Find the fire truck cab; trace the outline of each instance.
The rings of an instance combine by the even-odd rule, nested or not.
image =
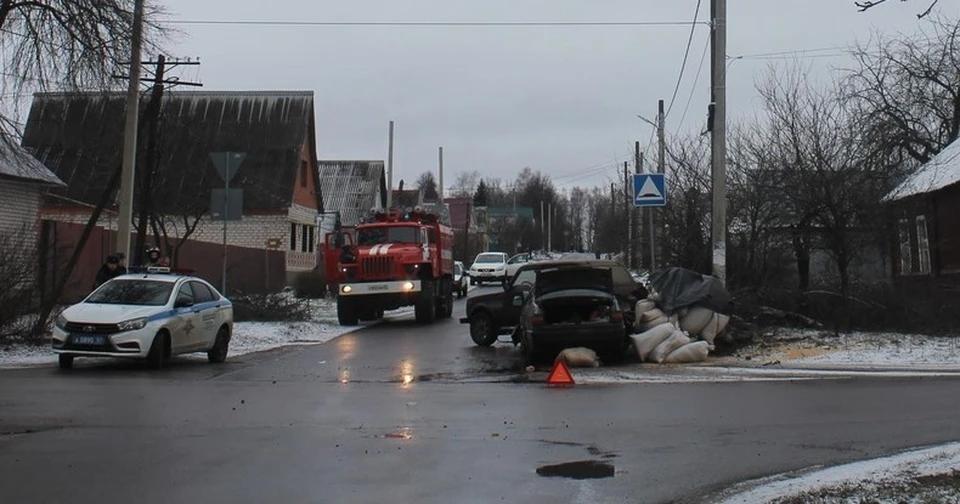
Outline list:
[[[382,317],[385,311],[411,305],[415,307],[416,320],[421,323],[431,323],[438,318],[450,318],[453,307],[453,230],[440,223],[438,216],[417,209],[395,209],[390,212],[378,211],[363,223],[357,225],[354,231],[354,241],[341,247],[337,264],[340,280],[337,299],[338,320],[341,325],[357,325],[360,320],[376,320]]]

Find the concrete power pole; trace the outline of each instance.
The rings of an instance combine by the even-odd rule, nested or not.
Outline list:
[[[387,206],[386,210],[389,212],[392,207],[393,175],[393,163],[394,141],[394,121],[389,121],[389,130],[387,170],[387,191],[386,200]]]
[[[631,201],[632,187],[630,183],[629,172],[629,162],[625,160],[623,164],[624,196],[624,204],[625,216],[627,219],[627,242],[624,251],[625,261],[628,268],[634,267],[632,261],[633,239],[633,224],[631,207],[633,202]]]
[[[444,196],[444,180],[443,157],[443,148],[442,146],[438,148],[438,174],[439,178],[438,187],[438,215],[440,216],[441,222],[445,222],[444,218],[445,214]]]
[[[712,71],[712,100],[713,104],[712,131],[712,179],[713,183],[712,214],[712,240],[713,244],[712,272],[721,282],[726,283],[726,112],[726,0],[712,0],[713,38]]]
[[[552,210],[553,208],[552,203],[548,203],[547,206],[547,251],[550,252],[552,251]]]
[[[136,0],[134,5],[131,50],[130,75],[127,92],[124,142],[119,200],[118,233],[117,251],[124,253],[127,258],[131,258],[130,249],[131,233],[133,213],[133,200],[139,113],[139,94],[141,63],[141,54],[144,0]]]

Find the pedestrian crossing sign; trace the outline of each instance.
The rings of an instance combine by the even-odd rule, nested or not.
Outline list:
[[[666,205],[666,197],[665,174],[651,173],[649,174],[637,174],[633,175],[633,198],[635,207],[654,207]]]

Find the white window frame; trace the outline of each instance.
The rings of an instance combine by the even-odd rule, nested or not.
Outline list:
[[[928,228],[925,215],[918,215],[916,219],[917,236],[919,273],[927,275],[931,274],[931,257]]]
[[[910,237],[910,227],[908,219],[903,218],[898,221],[898,236],[900,243],[900,271],[901,275],[907,275],[913,273],[912,258],[912,249]]]

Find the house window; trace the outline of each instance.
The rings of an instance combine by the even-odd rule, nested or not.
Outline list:
[[[910,236],[910,230],[909,221],[906,219],[899,219],[898,236],[900,244],[900,270],[901,274],[909,274],[913,272],[912,263],[912,250]]]
[[[303,188],[307,187],[308,171],[308,163],[305,161],[301,161],[300,172],[300,184]]]
[[[308,229],[308,237],[307,241],[308,245],[308,252],[312,254],[315,250],[315,226],[310,226],[306,229]]]
[[[297,250],[297,231],[298,227],[296,223],[291,223],[290,232],[290,244],[289,248],[292,252]]]
[[[302,225],[301,246],[301,252],[308,252],[308,225]]]
[[[919,270],[920,274],[931,274],[931,263],[929,239],[925,216],[921,215],[916,217],[917,235]]]

